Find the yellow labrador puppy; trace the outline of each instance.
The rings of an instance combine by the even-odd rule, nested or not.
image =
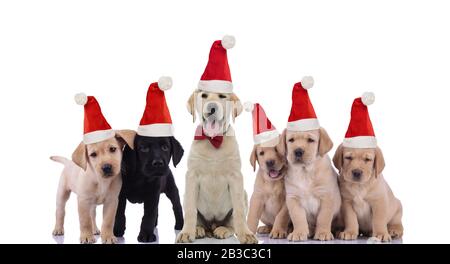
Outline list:
[[[262,234],[269,234],[269,238],[286,238],[290,220],[288,210],[285,201],[286,196],[284,183],[284,179],[287,169],[287,164],[285,160],[285,143],[280,136],[276,138],[277,143],[272,144],[268,143],[255,145],[250,157],[250,162],[255,171],[256,163],[260,165],[256,177],[253,193],[250,200],[250,206],[247,221],[249,227],[252,232]],[[260,220],[266,225],[257,227]]]
[[[389,241],[393,238],[401,238],[403,234],[403,228],[401,220],[402,216],[402,206],[400,201],[394,195],[391,189],[385,180],[382,174],[385,164],[384,158],[380,148],[351,148],[345,147],[341,144],[338,148],[333,159],[335,167],[340,171],[340,186],[342,198],[342,211],[345,223],[345,230],[339,234],[339,239],[350,240],[357,239],[360,233],[375,237],[384,242]]]
[[[51,156],[52,160],[63,164],[64,166],[59,183],[56,200],[56,223],[53,231],[53,235],[64,235],[64,227],[65,205],[69,197],[71,192],[77,193],[78,209],[80,224],[80,243],[95,243],[96,239],[94,235],[101,234],[101,239],[103,243],[116,243],[117,239],[113,234],[113,229],[115,216],[118,203],[118,197],[122,184],[121,173],[121,167],[122,151],[125,144],[133,148],[135,132],[131,130],[120,130],[115,132],[115,137],[97,143],[89,144],[80,143],[72,155],[72,160],[57,156]],[[103,221],[100,233],[95,221],[95,209],[98,204],[103,204]]]
[[[332,224],[338,217],[341,201],[336,173],[327,154],[331,149],[333,144],[325,129],[320,126],[309,97],[308,91],[313,85],[314,81],[312,77],[306,76],[301,81],[295,84],[292,93],[292,106],[287,127],[283,134],[286,144],[288,167],[287,175],[285,179],[286,193],[286,202],[294,228],[293,232],[288,235],[288,239],[292,241],[303,241],[311,237],[318,240],[330,240],[334,238],[332,234]]]
[[[201,119],[201,124],[197,130],[196,135],[191,147],[188,159],[184,200],[184,226],[175,240],[179,243],[193,242],[197,238],[202,238],[206,235],[221,239],[231,237],[235,233],[240,243],[258,243],[256,238],[246,225],[247,196],[243,186],[243,176],[241,172],[241,164],[239,151],[233,128],[230,124],[230,115],[233,120],[242,112],[242,105],[235,93],[219,93],[196,90],[189,99],[187,104],[188,110],[192,115],[195,123],[196,111]]]
[[[402,217],[402,206],[400,202],[395,196],[382,175],[385,164],[383,155],[377,143],[367,106],[373,104],[375,97],[373,93],[368,92],[353,100],[350,123],[343,142],[338,148],[333,159],[334,164],[340,173],[339,179],[342,198],[342,213],[345,224],[345,230],[339,234],[340,239],[351,240],[356,239],[360,233],[372,236],[384,242],[390,241],[392,237],[401,238],[403,234]]]

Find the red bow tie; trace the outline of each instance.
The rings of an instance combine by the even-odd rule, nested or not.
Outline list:
[[[194,140],[203,140],[208,139],[211,144],[216,148],[220,148],[221,145],[223,141],[223,136],[216,136],[212,138],[206,135],[205,134],[203,130],[202,126],[198,126],[195,133]]]

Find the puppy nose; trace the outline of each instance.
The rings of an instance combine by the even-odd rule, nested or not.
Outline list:
[[[352,171],[352,175],[355,180],[360,180],[360,179],[362,175],[363,174],[361,170],[357,169],[353,170]]]
[[[273,160],[270,160],[266,161],[266,166],[269,167],[273,167],[275,165],[275,161]]]
[[[214,114],[218,109],[218,105],[215,103],[209,103],[207,106],[207,110],[209,113],[210,114]]]
[[[304,150],[300,148],[297,148],[294,152],[295,156],[298,158],[302,157],[304,153]]]
[[[112,172],[112,165],[110,164],[104,164],[101,169],[102,169],[103,173],[106,174],[111,174]]]
[[[161,159],[156,159],[152,161],[152,166],[155,167],[161,167],[165,164],[163,164],[163,160]]]

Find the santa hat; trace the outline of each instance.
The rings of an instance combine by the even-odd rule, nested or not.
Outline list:
[[[279,134],[275,127],[268,118],[262,106],[258,103],[254,104],[250,102],[244,103],[244,107],[247,112],[252,112],[253,122],[253,137],[255,145],[260,144],[266,143],[278,138]]]
[[[309,97],[307,89],[311,89],[314,83],[314,79],[310,76],[305,76],[302,80],[294,85],[292,93],[292,105],[290,114],[287,126],[287,130],[292,131],[306,131],[318,129],[320,128],[320,126],[312,104]]]
[[[80,93],[75,95],[75,102],[80,105],[84,105],[84,127],[83,144],[91,144],[100,142],[115,136],[115,132],[113,131],[103,115],[99,104],[94,96],[88,96],[84,93]]]
[[[137,131],[138,135],[150,137],[160,137],[173,136],[173,131],[172,122],[169,110],[166,101],[164,91],[170,89],[172,86],[172,79],[169,77],[164,77],[164,76],[160,78],[158,82],[151,83],[148,89],[146,100],[146,106]]]
[[[233,88],[230,71],[228,63],[227,54],[227,49],[231,49],[235,44],[235,38],[232,36],[225,35],[222,40],[218,40],[213,43],[210,51],[208,63],[202,76],[200,82],[199,80],[198,88],[203,91],[221,93],[232,93]]]
[[[346,133],[345,138],[343,142],[343,147],[356,148],[377,148],[377,143],[375,135],[371,121],[369,115],[367,106],[373,104],[375,97],[374,93],[369,92],[365,92],[361,97],[355,99],[352,106],[351,113],[351,118],[348,129]]]

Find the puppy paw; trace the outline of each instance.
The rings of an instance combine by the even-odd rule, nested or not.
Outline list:
[[[200,238],[204,238],[206,234],[205,229],[201,226],[197,226],[196,229],[196,234],[195,238],[197,239]]]
[[[92,244],[96,242],[96,240],[95,236],[91,233],[82,233],[80,236],[80,243],[83,244]]]
[[[293,232],[288,235],[287,238],[290,241],[306,241],[308,238],[309,233],[306,228],[306,230],[298,230],[294,229]]]
[[[287,237],[287,230],[286,230],[279,228],[273,228],[270,233],[269,236],[270,238],[275,239],[283,239]]]
[[[119,237],[123,237],[123,236],[125,232],[125,227],[123,226],[124,227],[117,225],[115,225],[113,229],[113,232],[114,236]]]
[[[234,234],[233,233],[229,228],[222,226],[220,226],[215,229],[214,228],[213,234],[215,238],[221,239],[225,239],[230,237]]]
[[[138,236],[137,241],[143,243],[147,243],[156,241],[156,236],[153,232],[149,232],[144,230],[141,230]]]
[[[176,221],[174,229],[176,230],[180,230],[182,229],[184,225],[184,221],[182,220],[178,221]]]
[[[391,226],[388,226],[388,230],[389,234],[393,239],[397,239],[402,238],[403,234],[403,227],[400,225],[395,225]]]
[[[101,237],[102,243],[105,244],[115,244],[117,243],[117,239],[113,234],[105,235],[102,234]]]
[[[315,240],[326,241],[333,240],[334,238],[333,234],[329,231],[316,231],[314,237]]]
[[[62,228],[55,228],[52,233],[53,236],[60,236],[64,235],[64,229]]]
[[[356,240],[358,236],[359,235],[357,231],[345,230],[344,231],[339,233],[338,235],[339,239],[344,240]]]
[[[384,242],[388,242],[392,241],[392,239],[389,233],[387,232],[373,232],[375,233],[371,236],[377,239],[379,241]]]
[[[177,235],[176,242],[177,243],[190,243],[194,241],[195,239],[196,234],[195,230],[194,232],[183,231],[183,230]]]
[[[241,234],[237,234],[237,237],[241,244],[258,244],[258,240],[257,238],[254,234],[249,231],[249,232]]]
[[[266,226],[261,226],[257,228],[257,233],[260,234],[269,234],[271,232],[272,228],[273,227],[268,226],[264,225]]]

